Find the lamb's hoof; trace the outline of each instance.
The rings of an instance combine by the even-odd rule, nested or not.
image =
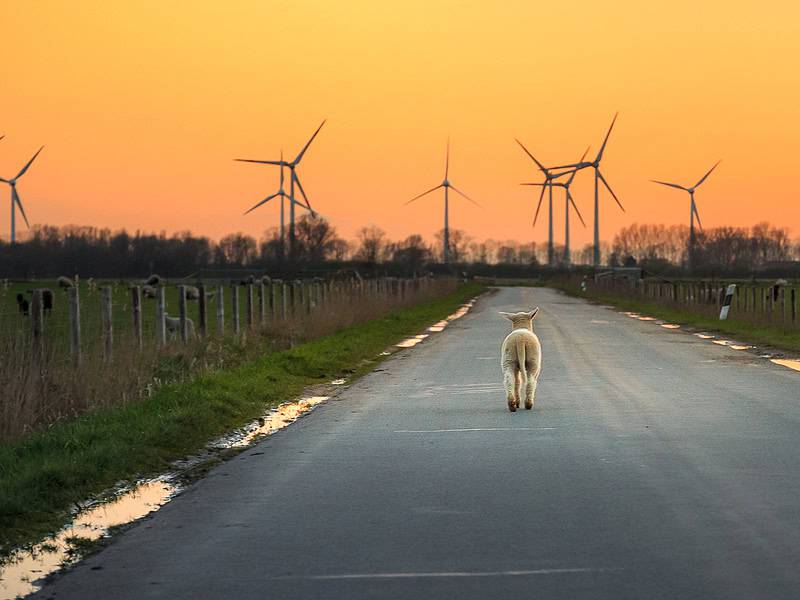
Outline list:
[[[527,410],[531,410],[533,406],[533,403],[531,402],[526,402],[525,405],[525,409]]]
[[[516,403],[512,402],[509,402],[508,405],[509,411],[512,412],[516,412],[517,408]]]

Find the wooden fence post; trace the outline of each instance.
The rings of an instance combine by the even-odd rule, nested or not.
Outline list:
[[[198,286],[199,294],[198,303],[199,315],[198,330],[200,336],[205,337],[207,336],[208,323],[207,312],[207,307],[206,288],[203,284]]]
[[[795,325],[797,321],[797,297],[796,290],[793,286],[790,293],[791,311],[791,320],[793,325]]]
[[[179,327],[181,340],[184,345],[188,342],[188,332],[186,295],[187,287],[183,285],[178,285],[179,301]]]
[[[246,323],[248,328],[252,328],[254,324],[254,287],[252,283],[248,283],[246,287]]]
[[[141,349],[143,344],[142,324],[141,313],[141,286],[133,286],[130,288],[131,296],[131,307],[133,334],[134,339],[137,349]]]
[[[258,307],[259,323],[263,325],[265,321],[266,317],[266,309],[265,286],[263,280],[260,280],[258,287]]]
[[[156,331],[157,343],[161,348],[167,345],[166,327],[166,305],[165,288],[160,286],[156,290]]]
[[[113,358],[113,340],[112,305],[112,288],[109,286],[104,286],[101,290],[101,317],[103,348],[103,357],[105,362],[111,362]]]
[[[217,287],[215,299],[216,303],[216,332],[218,336],[224,334],[225,323],[224,322],[224,286],[220,283]]]
[[[68,294],[69,310],[70,340],[70,350],[73,362],[76,367],[80,365],[82,360],[81,351],[80,305],[79,300],[79,291],[77,286],[67,290]]]
[[[234,284],[231,289],[232,291],[232,321],[233,331],[235,335],[238,335],[240,331],[239,308],[239,289],[238,284]]]
[[[281,315],[283,320],[286,320],[288,312],[288,307],[289,291],[288,286],[290,285],[286,283],[282,283],[282,292]]]

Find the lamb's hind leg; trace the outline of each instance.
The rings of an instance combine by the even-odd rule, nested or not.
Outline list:
[[[537,385],[537,380],[533,373],[528,373],[526,389],[525,390],[525,406],[526,410],[532,409],[534,403],[535,393]]]
[[[517,407],[517,401],[515,395],[517,384],[516,370],[511,367],[506,367],[504,370],[504,387],[506,392],[508,408],[511,412],[515,412]]]

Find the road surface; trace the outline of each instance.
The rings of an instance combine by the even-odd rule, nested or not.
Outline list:
[[[333,401],[218,468],[158,512],[40,592],[41,599],[316,599],[525,598],[552,599],[799,598],[800,590],[800,374],[758,358],[543,289],[508,288],[480,301],[472,312],[418,346],[398,354]],[[496,312],[542,306],[535,326],[543,345],[543,369],[534,410],[508,413],[501,385],[498,348],[509,326]]]

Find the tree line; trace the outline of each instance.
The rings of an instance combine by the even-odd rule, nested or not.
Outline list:
[[[186,231],[173,234],[118,231],[82,226],[38,226],[23,240],[13,245],[0,241],[0,277],[15,279],[79,274],[83,277],[143,277],[155,272],[171,278],[216,271],[221,276],[241,270],[283,273],[344,268],[379,269],[385,274],[410,274],[441,269],[443,233],[438,232],[430,243],[417,234],[392,241],[381,228],[371,225],[359,229],[354,240],[344,240],[329,222],[322,218],[304,215],[296,222],[295,260],[290,264],[277,227],[266,230],[260,239],[240,233],[229,234],[218,241]],[[749,228],[720,227],[697,232],[693,255],[695,271],[707,273],[748,273],[772,269],[796,269],[800,253],[800,244],[791,240],[787,229],[762,223]],[[688,260],[688,226],[634,224],[619,230],[611,244],[601,244],[603,263],[615,266],[641,266],[654,272],[676,272],[686,268]],[[546,262],[547,246],[545,242],[522,243],[512,240],[476,240],[460,230],[452,229],[450,233],[450,258],[455,265],[467,265],[472,273],[514,276],[531,276],[539,273]],[[587,245],[572,251],[573,263],[588,265],[592,260],[592,246]],[[555,247],[556,267],[562,267],[563,246]]]

